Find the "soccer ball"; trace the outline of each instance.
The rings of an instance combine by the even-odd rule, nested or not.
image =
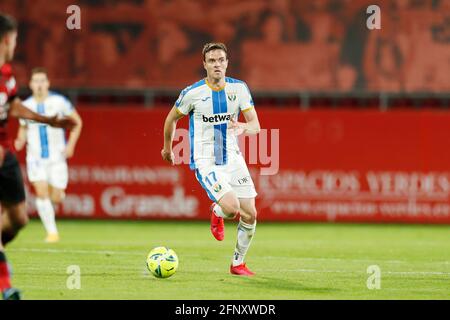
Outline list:
[[[151,250],[147,257],[146,263],[148,269],[155,277],[160,278],[167,278],[173,275],[176,271],[178,267],[178,258],[176,254],[172,249],[166,247],[157,247]]]

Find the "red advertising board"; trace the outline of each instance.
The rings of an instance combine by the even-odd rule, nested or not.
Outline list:
[[[259,220],[267,220],[391,222],[450,223],[450,149],[447,144],[450,139],[450,114],[436,111],[303,111],[296,109],[273,109],[257,108],[262,129],[258,137],[246,138],[240,146],[247,160],[258,193],[257,204]],[[58,212],[59,216],[71,217],[138,219],[208,219],[210,201],[186,162],[189,158],[187,119],[181,119],[178,123],[176,155],[182,164],[171,166],[162,161],[160,154],[163,141],[162,127],[168,108],[145,109],[129,108],[78,108],[85,124],[74,158],[69,161],[70,179],[66,200]],[[29,195],[30,210],[33,210],[33,196]]]

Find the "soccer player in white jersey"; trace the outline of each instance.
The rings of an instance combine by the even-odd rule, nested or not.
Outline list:
[[[37,211],[47,233],[46,242],[50,243],[59,241],[59,234],[56,226],[55,215],[55,207],[63,201],[68,181],[68,168],[66,159],[71,158],[74,153],[75,147],[81,132],[82,124],[81,118],[67,98],[59,94],[49,91],[50,84],[46,70],[42,68],[34,68],[32,72],[30,83],[32,95],[22,103],[27,107],[37,113],[48,116],[60,115],[72,118],[77,123],[71,131],[66,144],[65,130],[60,128],[53,128],[47,125],[21,119],[17,137],[15,141],[15,148],[19,151],[27,144],[27,153],[26,158],[28,179],[32,184],[36,194],[36,205]]]
[[[251,95],[246,84],[242,81],[224,76],[228,65],[227,48],[223,43],[207,43],[203,49],[203,64],[207,74],[206,78],[184,89],[165,120],[164,129],[164,146],[161,152],[163,159],[174,165],[174,157],[172,146],[177,121],[185,115],[189,115],[190,149],[190,168],[195,171],[195,176],[213,202],[211,206],[211,231],[214,237],[220,241],[224,239],[224,224],[223,219],[232,219],[240,215],[237,231],[237,240],[230,270],[232,274],[250,276],[255,274],[247,268],[244,259],[250,245],[255,232],[257,211],[255,205],[255,198],[257,194],[246,164],[238,146],[237,135],[242,134],[257,134],[260,130],[260,126]],[[246,122],[237,122],[241,110]]]

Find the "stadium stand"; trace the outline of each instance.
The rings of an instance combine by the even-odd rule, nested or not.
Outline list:
[[[43,0],[23,0],[2,2],[2,10],[16,16],[22,22],[18,55],[15,67],[20,83],[26,83],[28,66],[42,65],[48,69],[53,85],[80,101],[93,102],[103,99],[110,102],[123,101],[154,105],[166,98],[173,100],[181,87],[202,77],[204,73],[198,62],[202,44],[209,41],[224,41],[229,47],[232,61],[228,75],[245,79],[255,93],[256,100],[272,102],[270,92],[281,92],[279,99],[296,100],[295,105],[313,105],[339,106],[344,98],[347,105],[360,107],[371,106],[374,102],[373,93],[385,93],[374,98],[383,105],[395,106],[396,102],[390,94],[401,94],[407,106],[416,104],[407,102],[423,92],[435,94],[427,98],[427,104],[436,107],[448,107],[448,93],[450,89],[450,3],[442,0],[391,0],[382,2],[382,30],[369,31],[365,26],[367,6],[371,4],[369,0],[267,1],[215,1],[213,6],[209,1],[161,0],[81,0],[76,2],[82,9],[82,29],[68,33],[62,26],[67,18],[65,8],[74,2],[63,0],[50,6]],[[115,98],[111,98],[108,91],[95,89],[114,89]]]

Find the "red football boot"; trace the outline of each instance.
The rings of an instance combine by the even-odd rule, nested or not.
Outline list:
[[[218,241],[222,241],[224,238],[224,219],[221,217],[217,217],[213,210],[215,203],[214,203],[210,206],[211,216],[211,222],[210,226],[211,232],[213,235]]]
[[[243,263],[237,266],[230,266],[230,273],[235,275],[246,276],[252,276],[256,273],[254,273],[247,268],[245,263]]]

